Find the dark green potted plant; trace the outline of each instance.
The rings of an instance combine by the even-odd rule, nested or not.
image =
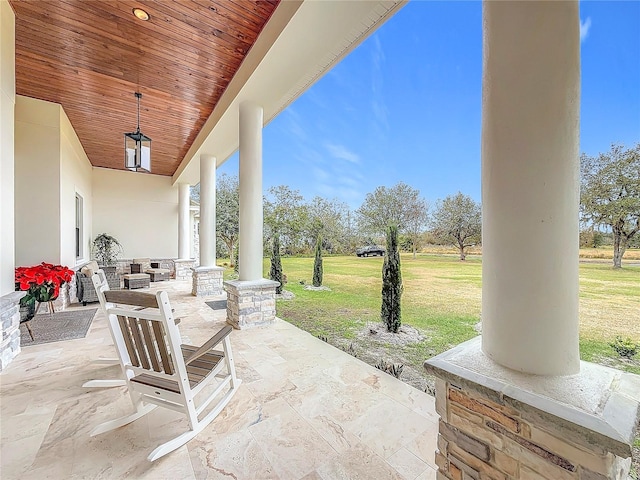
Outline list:
[[[93,256],[105,273],[110,272],[115,273],[117,260],[123,250],[121,245],[117,239],[105,233],[100,233],[93,241]]]

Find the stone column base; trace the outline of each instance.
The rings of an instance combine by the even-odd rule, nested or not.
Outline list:
[[[223,274],[224,268],[215,266],[213,267],[199,267],[191,269],[192,275],[192,296],[215,296],[223,294]]]
[[[2,331],[2,338],[0,342],[0,371],[4,370],[7,366],[21,351],[20,340],[20,330],[19,325],[20,321],[19,304],[20,299],[27,293],[23,291],[17,291],[0,297],[0,320]]]
[[[262,325],[270,324],[274,322],[276,313],[275,300],[275,290],[279,283],[277,282],[265,279],[250,281],[233,280],[224,282],[224,288],[227,293],[227,323],[238,329],[244,329]]]
[[[481,338],[477,337],[425,362],[425,368],[436,376],[436,411],[441,416],[435,461],[439,468],[437,479],[482,479],[601,480],[626,480],[631,464],[632,445],[640,410],[640,376],[581,361],[580,374],[565,376],[536,376],[507,369],[490,360],[481,350]]]
[[[175,269],[175,280],[187,280],[192,279],[193,275],[192,269],[194,268],[194,259],[178,259],[174,261]]]

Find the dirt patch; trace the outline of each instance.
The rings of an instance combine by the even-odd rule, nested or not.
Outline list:
[[[329,287],[323,286],[316,287],[312,285],[305,285],[304,289],[306,290],[317,291],[331,291],[331,289]]]
[[[293,292],[285,290],[283,290],[281,294],[276,294],[276,299],[279,300],[290,300],[294,298],[295,298],[295,294]]]
[[[388,332],[385,325],[381,323],[368,323],[365,327],[357,333],[357,337],[361,339],[365,339],[371,342],[382,344],[389,344],[403,346],[423,341],[425,337],[415,328],[407,325],[402,325],[397,333]]]

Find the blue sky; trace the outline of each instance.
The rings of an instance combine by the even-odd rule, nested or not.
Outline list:
[[[380,185],[391,186],[401,180],[418,189],[430,203],[460,190],[480,202],[480,146],[482,51],[482,2],[443,2],[411,1],[265,128],[263,134],[263,159],[264,189],[283,183],[299,190],[309,200],[315,195],[342,200],[356,209],[367,194]],[[591,155],[608,150],[613,141],[630,146],[640,141],[640,1],[588,1],[580,3],[582,62],[581,151]],[[238,174],[237,152],[219,169],[219,173]]]

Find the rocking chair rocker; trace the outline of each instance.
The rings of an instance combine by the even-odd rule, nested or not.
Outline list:
[[[211,423],[229,402],[241,383],[236,377],[229,336],[232,330],[231,326],[225,326],[200,347],[181,345],[180,334],[174,320],[167,293],[161,290],[156,295],[120,290],[102,290],[98,295],[103,296],[105,309],[130,396],[136,411],[127,416],[100,424],[92,430],[91,437],[130,423],[160,406],[184,413],[188,419],[190,430],[159,446],[148,457],[148,461],[153,461],[185,444]],[[199,406],[195,406],[194,397],[215,379],[219,383]],[[205,409],[222,394],[215,405],[204,417],[199,418]],[[98,276],[94,275],[94,284],[101,284]],[[222,343],[222,351],[212,349]],[[226,374],[221,372],[226,365]]]

